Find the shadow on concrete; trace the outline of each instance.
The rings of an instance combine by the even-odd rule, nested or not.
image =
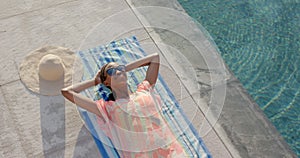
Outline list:
[[[65,99],[62,95],[54,96],[48,96],[40,95],[40,111],[41,129],[43,148],[43,153],[45,158],[61,158],[65,157],[65,147],[66,143],[65,128]],[[93,138],[88,130],[85,126],[83,126],[79,132],[75,146],[73,157],[75,158],[86,157],[93,158],[93,157],[97,158],[101,157],[101,156]],[[39,81],[40,85],[40,91],[45,91],[50,85],[44,85],[44,83]],[[59,90],[64,86],[62,81]]]
[[[42,137],[43,146],[43,150],[45,158],[60,157],[64,157],[65,149],[65,103],[63,96],[56,96],[52,97],[46,96],[40,96],[40,114]]]
[[[59,158],[63,158],[65,153],[65,100],[63,96],[62,95],[54,96],[46,96],[40,95],[40,114],[41,126],[43,149],[44,157],[46,158],[50,158],[54,157]],[[49,89],[49,85],[50,83],[46,85],[44,82],[39,82],[39,85],[40,91],[44,91],[48,89]],[[56,85],[59,90],[63,87],[63,78],[62,81],[59,85]],[[55,88],[56,87],[51,87],[51,84],[50,86],[51,88]]]
[[[87,158],[85,157],[94,158],[101,158],[101,156],[93,138],[88,130],[85,126],[82,126],[82,127],[78,135],[77,140],[74,151],[73,155],[74,154],[73,158]]]

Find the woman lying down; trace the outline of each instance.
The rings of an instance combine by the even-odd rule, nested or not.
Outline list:
[[[107,135],[112,141],[114,145],[118,150],[121,157],[132,158],[130,157],[165,158],[186,157],[186,153],[184,152],[183,148],[169,128],[160,111],[162,102],[159,96],[153,94],[153,87],[157,81],[160,63],[159,55],[157,54],[150,55],[125,65],[120,65],[115,62],[111,62],[103,66],[97,73],[94,79],[78,83],[62,89],[61,91],[64,97],[84,109],[95,114],[104,120],[107,125],[107,129],[103,129]],[[108,101],[101,99],[97,101],[93,101],[92,99],[80,94],[80,92],[97,84],[103,84],[113,91]],[[144,66],[148,66],[145,78],[138,86],[136,91],[132,94],[128,89],[126,72]]]

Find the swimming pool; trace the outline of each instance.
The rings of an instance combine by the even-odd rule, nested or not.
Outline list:
[[[244,0],[234,0],[230,1],[218,0],[201,1],[197,0],[179,0],[179,2],[189,15],[202,24],[212,37],[220,50],[221,55],[226,63],[251,95],[297,155],[300,157],[300,59],[300,0],[254,0],[250,1]]]

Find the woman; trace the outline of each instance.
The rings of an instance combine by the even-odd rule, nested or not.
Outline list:
[[[114,62],[109,63],[105,65],[99,70],[94,79],[79,83],[65,88],[61,90],[64,97],[81,107],[105,120],[108,125],[106,130],[111,130],[107,134],[112,140],[114,145],[118,148],[122,157],[185,157],[186,155],[184,151],[168,127],[167,123],[163,118],[160,113],[161,102],[159,97],[153,95],[152,88],[155,84],[158,76],[160,59],[158,54],[153,54],[126,65],[120,65]],[[109,101],[105,101],[102,99],[95,101],[78,93],[92,86],[100,84],[103,84],[112,90]],[[144,66],[148,66],[148,67],[144,81],[138,85],[136,92],[130,93],[128,89],[126,72]]]

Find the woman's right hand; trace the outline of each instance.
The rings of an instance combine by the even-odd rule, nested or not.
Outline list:
[[[101,84],[100,73],[100,69],[95,76],[94,78],[95,84],[96,85]]]

